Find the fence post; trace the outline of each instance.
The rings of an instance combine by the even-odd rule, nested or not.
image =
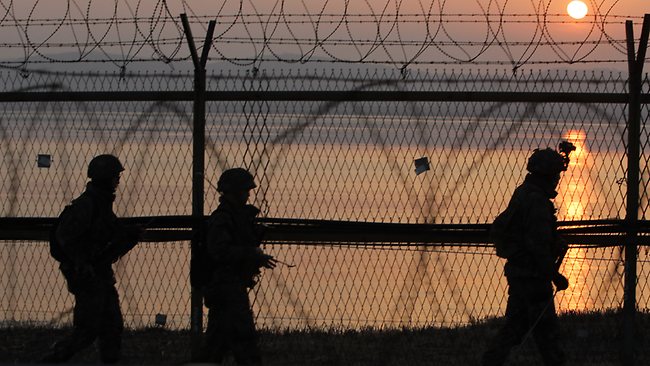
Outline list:
[[[210,21],[203,48],[201,57],[199,58],[186,14],[180,15],[194,66],[194,91],[193,114],[192,202],[192,216],[193,220],[191,246],[191,259],[196,255],[196,250],[204,240],[204,197],[205,143],[205,121],[206,65],[211,44],[216,21]],[[203,308],[202,295],[199,289],[191,287],[191,351],[192,359],[196,359],[199,352],[203,324]],[[190,259],[190,266],[195,262]]]
[[[626,35],[629,73],[628,138],[627,197],[626,210],[625,272],[624,293],[624,312],[622,363],[627,366],[635,365],[635,342],[636,327],[635,323],[636,311],[637,255],[638,216],[639,206],[640,146],[640,136],[641,80],[648,40],[648,34],[650,30],[650,14],[645,14],[638,52],[636,55],[635,50],[633,30],[633,24],[631,20],[626,21]]]

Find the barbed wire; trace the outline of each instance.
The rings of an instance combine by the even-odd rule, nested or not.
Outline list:
[[[149,0],[127,1],[67,0],[57,6],[43,0],[0,0],[0,36],[4,57],[0,62],[0,67],[27,70],[30,64],[83,62],[110,62],[122,71],[133,62],[187,62],[190,57],[179,15],[186,12],[194,29],[194,36],[201,41],[208,20],[217,20],[211,53],[211,61],[225,61],[238,66],[260,67],[262,63],[275,62],[298,64],[313,63],[342,63],[383,64],[405,69],[412,65],[506,65],[516,70],[525,65],[595,63],[627,63],[624,20],[640,20],[642,16],[615,14],[622,0],[586,0],[591,12],[584,20],[576,21],[557,11],[552,0],[535,0],[526,5],[528,11],[521,12],[521,4],[506,0],[486,0],[460,6],[445,0],[386,0],[379,3],[324,0],[308,3],[303,0],[245,0],[235,1],[217,0],[190,4],[185,0]]]

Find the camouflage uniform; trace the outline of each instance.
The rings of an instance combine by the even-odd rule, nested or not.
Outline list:
[[[248,296],[248,289],[254,287],[256,278],[260,272],[262,251],[259,247],[261,237],[254,226],[254,218],[260,212],[255,206],[238,204],[222,196],[218,207],[209,218],[206,244],[207,252],[215,266],[210,280],[203,289],[206,306],[209,310],[207,327],[202,355],[203,361],[218,363],[222,362],[227,353],[231,351],[237,364],[261,364],[261,358],[257,343],[257,337],[251,305]]]
[[[562,250],[562,242],[557,234],[556,225],[555,209],[551,201],[557,194],[549,182],[530,173],[522,184],[516,189],[511,199],[517,208],[517,215],[512,228],[522,240],[516,245],[519,249],[509,257],[505,266],[505,273],[509,287],[506,314],[506,323],[494,339],[483,357],[483,365],[503,365],[513,347],[521,343],[532,326],[532,334],[545,365],[564,365],[564,355],[559,347],[556,332],[557,317],[554,305],[553,281],[557,273],[556,262]]]
[[[60,268],[67,282],[68,288],[75,298],[75,304],[73,316],[73,331],[71,335],[55,344],[51,353],[44,358],[42,362],[66,362],[78,351],[85,348],[98,339],[101,362],[114,363],[119,360],[123,322],[118,296],[115,286],[115,280],[112,263],[128,252],[137,242],[139,228],[122,226],[113,211],[112,206],[115,196],[110,190],[90,182],[85,192],[72,202],[65,215],[61,217],[55,234],[69,261],[61,262]]]

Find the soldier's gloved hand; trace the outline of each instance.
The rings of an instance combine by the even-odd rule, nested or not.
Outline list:
[[[275,268],[277,264],[277,260],[272,256],[264,253],[262,249],[260,247],[256,247],[255,252],[257,256],[257,262],[259,267],[262,267],[271,269]]]
[[[277,261],[273,256],[265,254],[263,254],[262,257],[261,263],[264,268],[272,269],[276,267],[277,265]]]
[[[567,289],[569,285],[569,282],[567,278],[563,275],[558,272],[554,276],[552,280],[558,292],[559,291],[563,291]]]

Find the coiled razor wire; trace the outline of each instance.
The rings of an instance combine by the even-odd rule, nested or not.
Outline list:
[[[207,22],[214,19],[218,22],[212,45],[211,59],[256,69],[264,62],[298,63],[351,63],[384,64],[405,70],[412,65],[453,65],[457,64],[504,65],[516,70],[525,65],[590,63],[626,64],[625,20],[641,20],[639,15],[619,14],[627,0],[586,0],[590,12],[586,18],[576,21],[562,13],[565,3],[555,0],[533,0],[526,4],[509,0],[486,0],[457,3],[445,0],[388,0],[377,2],[365,1],[245,0],[236,1],[216,0],[191,3],[184,0],[149,0],[127,1],[68,0],[53,8],[51,2],[42,0],[0,0],[0,46],[5,51],[0,66],[26,71],[33,64],[84,62],[91,63],[110,63],[123,72],[132,62],[160,62],[164,64],[187,62],[190,57],[178,14],[186,13],[196,29],[195,36],[202,39]]]

